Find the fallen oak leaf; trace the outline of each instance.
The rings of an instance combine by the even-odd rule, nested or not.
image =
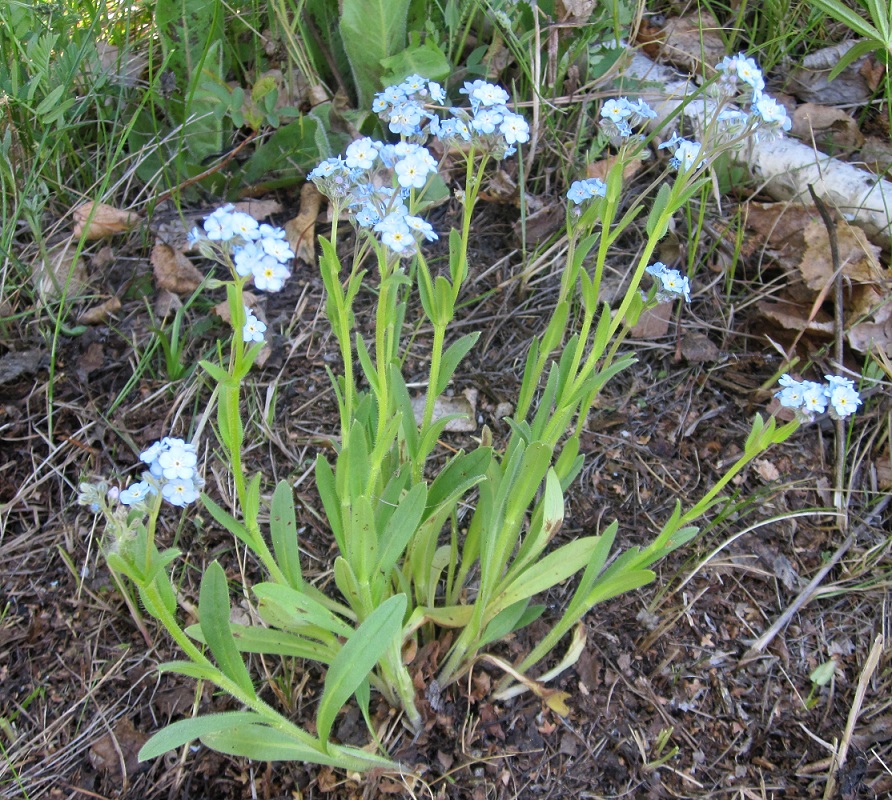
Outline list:
[[[75,221],[74,232],[75,236],[83,235],[86,240],[94,240],[129,231],[141,221],[140,215],[134,212],[123,211],[105,203],[98,203],[90,201],[74,208],[72,214]]]
[[[204,277],[201,273],[183,253],[160,241],[153,247],[150,258],[157,287],[176,294],[185,294],[194,291],[201,283]]]
[[[82,312],[78,318],[78,324],[85,325],[95,325],[104,324],[114,314],[120,311],[122,307],[121,301],[116,295],[107,300]]]
[[[313,183],[308,182],[302,187],[300,197],[300,213],[285,224],[286,238],[297,259],[309,264],[315,264],[315,225],[320,209],[323,196]]]

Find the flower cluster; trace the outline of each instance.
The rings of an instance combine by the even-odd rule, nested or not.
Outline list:
[[[263,342],[265,339],[264,335],[267,327],[266,324],[259,320],[247,306],[245,306],[246,321],[243,327],[242,335],[242,339],[244,343]]]
[[[735,96],[741,83],[748,88],[751,108],[748,121],[754,123],[757,128],[757,136],[771,138],[780,137],[783,132],[791,129],[792,123],[784,107],[771,97],[764,94],[765,84],[763,74],[754,60],[743,53],[733,56],[727,56],[715,67],[719,75],[718,86],[720,93],[730,97]]]
[[[642,125],[646,120],[656,118],[656,112],[642,99],[632,102],[627,97],[608,99],[601,109],[602,129],[610,138],[624,140],[631,138],[634,133],[633,128]]]
[[[670,149],[673,154],[668,164],[674,169],[685,172],[693,168],[699,169],[706,163],[705,159],[698,159],[702,148],[700,143],[689,141],[674,133],[671,138],[659,145],[658,149]]]
[[[597,197],[605,197],[607,188],[606,184],[598,178],[591,178],[586,180],[574,181],[570,189],[567,194],[568,199],[578,206],[587,200]]]
[[[129,486],[119,493],[118,500],[124,505],[131,506],[145,502],[148,497],[160,491],[163,498],[173,505],[181,507],[197,500],[204,483],[197,470],[197,455],[194,445],[179,438],[165,437],[140,454],[140,460],[148,466],[149,472],[143,475],[142,480]]]
[[[254,287],[260,291],[279,292],[290,274],[286,264],[295,257],[287,241],[284,229],[260,223],[247,213],[235,210],[233,205],[227,204],[208,216],[203,225],[204,231],[193,229],[189,236],[190,241],[200,246],[207,242],[224,244],[230,253],[235,271],[239,277],[253,277]]]
[[[830,375],[825,376],[827,383],[823,384],[810,381],[797,381],[788,374],[784,374],[778,381],[783,388],[775,394],[782,406],[795,409],[798,416],[804,421],[812,421],[816,414],[821,414],[828,410],[831,418],[840,419],[854,414],[862,401],[853,381],[842,377]]]
[[[683,275],[677,270],[667,268],[663,262],[657,262],[645,268],[646,272],[659,280],[659,286],[656,297],[661,303],[677,299],[679,297],[683,297],[685,301],[690,302],[690,285],[688,277]]]
[[[439,114],[447,98],[440,84],[414,74],[400,84],[388,87],[376,95],[372,106],[392,132],[401,135],[401,142],[390,144],[364,137],[351,142],[343,157],[327,158],[309,173],[308,177],[322,193],[350,213],[356,226],[379,233],[382,244],[401,256],[413,255],[421,238],[431,241],[438,238],[430,224],[411,213],[405,202],[413,190],[423,189],[431,177],[437,173],[438,163],[423,144],[431,134],[446,145],[466,143],[500,160],[516,151],[516,144],[529,141],[529,128],[523,117],[507,109],[508,95],[501,87],[480,80],[466,83],[461,91],[470,100],[470,109],[448,108],[449,118],[441,118]]]

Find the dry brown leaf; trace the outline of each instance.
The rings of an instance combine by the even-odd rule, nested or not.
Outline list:
[[[878,348],[888,356],[892,356],[892,296],[887,286],[884,292],[875,286],[857,286],[853,288],[850,309],[846,319],[858,320],[848,327],[846,336],[849,344],[853,349],[866,353]]]
[[[203,279],[203,275],[183,253],[159,241],[153,248],[150,259],[152,264],[157,288],[179,294],[184,294],[192,292],[199,286]]]
[[[814,221],[821,221],[816,209],[793,203],[761,203],[751,202],[744,205],[744,215],[746,227],[758,235],[745,237],[744,244],[746,255],[750,256],[764,248],[787,269],[791,270],[798,267],[804,247],[803,231],[806,225]]]
[[[10,351],[0,357],[0,386],[11,382],[23,376],[27,376],[36,373],[44,359],[49,360],[48,355],[38,348],[21,351]]]
[[[608,173],[614,165],[616,161],[616,156],[608,156],[607,158],[588,164],[586,168],[586,178],[596,178],[606,182]],[[644,166],[644,161],[639,158],[632,158],[624,165],[622,173],[624,183],[631,180],[640,173]]]
[[[44,257],[34,264],[32,279],[39,295],[44,301],[57,299],[63,295],[69,298],[74,298],[85,294],[88,288],[88,274],[83,258],[76,257],[77,247],[72,240],[68,240],[47,249]]]
[[[664,302],[643,311],[639,317],[637,324],[629,331],[632,338],[649,340],[661,338],[667,334],[671,317],[671,312],[674,302]]]
[[[870,244],[863,230],[849,225],[845,222],[840,222],[836,227],[840,263],[843,274],[848,280],[857,283],[877,283],[889,278],[879,263],[880,248]],[[798,267],[808,287],[817,292],[823,291],[827,284],[834,276],[834,269],[830,251],[829,239],[826,228],[821,221],[811,221],[805,227],[802,233],[805,249]]]
[[[784,328],[801,332],[808,332],[823,335],[832,335],[834,331],[834,323],[828,314],[819,310],[813,320],[809,319],[809,310],[797,304],[791,303],[775,303],[764,301],[757,303],[760,313],[777,323]]]
[[[98,72],[102,72],[116,84],[126,86],[134,86],[148,65],[148,56],[137,48],[127,47],[123,52],[123,58],[118,46],[99,40],[95,44],[99,62],[99,68]],[[91,85],[95,83],[96,74],[95,66],[87,61],[87,65],[84,71],[92,80]]]
[[[856,44],[856,39],[847,41],[812,53],[802,59],[801,65],[793,69],[789,76],[787,83],[792,92],[803,101],[830,105],[839,104],[860,104],[869,100],[873,93],[867,80],[861,71],[868,57],[862,57],[845,68],[833,81],[829,81],[829,74],[845,53]]]
[[[877,480],[879,488],[887,489],[892,488],[892,452],[887,444],[884,451],[876,461],[876,468]]]
[[[163,319],[174,313],[184,305],[177,295],[169,291],[163,289],[158,291],[154,305],[154,312],[157,318]]]
[[[323,196],[313,183],[307,182],[301,189],[299,214],[285,224],[286,237],[297,258],[311,265],[315,264],[315,247],[316,241],[315,224],[318,217]]]
[[[558,14],[558,19],[562,22],[571,21],[584,23],[588,21],[596,4],[596,0],[558,0],[557,6]]]
[[[887,137],[868,136],[860,150],[859,161],[867,166],[870,171],[878,175],[884,174],[892,168],[892,144]]]
[[[127,782],[128,777],[135,775],[146,770],[151,766],[150,762],[139,762],[138,752],[149,738],[149,736],[135,729],[129,717],[122,717],[115,724],[114,728],[91,746],[88,754],[91,763],[96,770],[108,776]]]
[[[688,361],[694,363],[716,362],[720,356],[720,350],[705,334],[692,332],[685,335],[681,344],[681,354]]]
[[[78,323],[84,325],[95,325],[104,324],[114,314],[121,310],[122,305],[118,297],[114,296],[107,300],[82,312],[78,319]]]
[[[791,134],[809,143],[815,142],[818,146],[855,149],[863,144],[864,138],[857,126],[857,122],[846,112],[838,108],[812,103],[806,103],[797,107],[793,113]]]
[[[279,213],[283,210],[281,203],[273,199],[252,199],[241,201],[234,204],[234,210],[246,213],[257,220],[263,220],[275,214]]]
[[[780,479],[780,473],[777,467],[772,462],[767,459],[759,459],[754,462],[754,468],[758,475],[766,482],[773,482]]]
[[[642,26],[638,39],[646,44],[643,49],[649,57],[670,62],[688,72],[699,73],[704,67],[712,73],[715,64],[719,62],[726,53],[724,41],[718,32],[721,27],[713,17],[707,13],[700,13],[670,19],[661,30]]]
[[[84,239],[94,240],[129,231],[141,221],[140,215],[134,212],[123,211],[104,203],[87,202],[75,208],[72,213],[75,221],[74,232],[75,236],[79,237],[86,231]]]

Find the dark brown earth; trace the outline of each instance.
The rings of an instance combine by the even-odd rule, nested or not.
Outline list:
[[[570,693],[571,715],[561,719],[528,694],[497,704],[486,697],[498,674],[484,664],[446,694],[437,712],[425,705],[426,730],[414,741],[396,722],[388,727],[389,748],[407,767],[406,776],[349,776],[314,766],[246,763],[198,747],[141,765],[134,756],[147,737],[171,720],[228,707],[226,700],[178,675],[157,676],[155,666],[177,655],[164,634],[149,624],[150,647],[134,623],[100,556],[101,533],[91,515],[72,501],[79,481],[130,474],[142,447],[170,432],[188,435],[209,394],[199,375],[170,384],[159,353],[127,388],[153,336],[144,298],[153,299],[147,251],[137,236],[101,274],[100,284],[126,300],[116,321],[58,341],[55,374],[49,375],[50,347],[35,333],[0,343],[0,355],[34,351],[21,373],[0,383],[0,798],[290,798],[407,796],[449,798],[850,798],[892,796],[892,716],[888,649],[870,671],[865,666],[877,636],[888,635],[889,511],[859,525],[880,495],[868,465],[888,431],[888,400],[872,403],[856,425],[849,454],[851,546],[822,582],[818,594],[755,656],[746,653],[847,538],[828,508],[833,482],[833,424],[806,427],[751,467],[736,481],[731,505],[709,522],[698,540],[659,565],[656,583],[597,608],[586,619],[588,638],[583,656],[554,685]],[[740,452],[754,413],[766,410],[779,359],[764,339],[764,324],[744,310],[726,327],[728,301],[718,284],[698,297],[660,340],[627,342],[641,360],[609,385],[587,424],[585,469],[568,499],[563,538],[594,533],[618,518],[621,548],[650,541],[678,498],[687,505],[699,498]],[[321,318],[322,282],[314,268],[301,263],[284,293],[269,297],[265,315],[278,335],[246,401],[257,421],[273,386],[277,393],[270,426],[252,428],[248,466],[263,473],[268,490],[282,477],[296,485],[305,565],[323,584],[334,554],[333,539],[319,522],[310,465],[338,424],[325,366],[337,366],[336,349]],[[478,389],[480,414],[499,439],[508,433],[494,408],[515,398],[526,346],[543,324],[556,281],[540,274],[525,287],[513,237],[516,209],[486,204],[473,237],[475,278],[457,331],[482,330],[481,343],[455,378],[456,390]],[[178,568],[182,605],[195,604],[201,568],[215,558],[236,574],[240,564],[231,539],[201,512],[166,516],[161,538],[185,551]],[[194,364],[226,330],[209,309],[222,298],[210,292],[191,307],[185,364]],[[314,665],[293,664],[291,714],[298,722],[311,720],[323,675]],[[334,732],[342,741],[365,743],[367,734],[357,709],[347,708]],[[535,625],[499,650],[509,660],[525,652],[539,631]],[[834,679],[811,694],[810,672],[831,658],[837,663]],[[413,369],[422,377],[425,331],[421,329]],[[555,616],[571,586],[544,599]],[[840,772],[831,757],[843,739],[848,749]],[[421,687],[427,678],[424,652],[415,658]],[[443,443],[456,449],[471,441],[447,433]],[[447,228],[452,210],[439,209],[438,227]],[[382,725],[393,712],[372,702]],[[613,261],[621,272],[634,246]],[[744,282],[760,264],[742,264]],[[753,290],[741,281],[737,302]]]

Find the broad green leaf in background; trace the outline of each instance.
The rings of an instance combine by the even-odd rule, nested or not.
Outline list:
[[[410,0],[342,0],[339,28],[344,49],[348,57],[357,90],[359,108],[370,107],[374,94],[382,89],[381,78],[386,69],[381,65],[383,60],[398,53],[404,49],[406,41],[406,22]]]
[[[410,75],[417,74],[430,80],[443,81],[451,74],[452,68],[447,58],[434,39],[428,36],[422,45],[419,33],[413,31],[410,35],[410,43],[408,47],[394,55],[381,60],[382,65],[388,72],[382,76],[381,81],[384,86],[398,84]]]
[[[155,7],[155,23],[166,65],[173,77],[174,89],[170,101],[170,110],[177,122],[186,124],[183,130],[183,140],[193,160],[199,164],[204,158],[222,151],[223,135],[223,122],[213,114],[220,101],[213,91],[202,87],[202,83],[223,84],[225,76],[223,49],[225,9],[222,0],[157,0]]]

